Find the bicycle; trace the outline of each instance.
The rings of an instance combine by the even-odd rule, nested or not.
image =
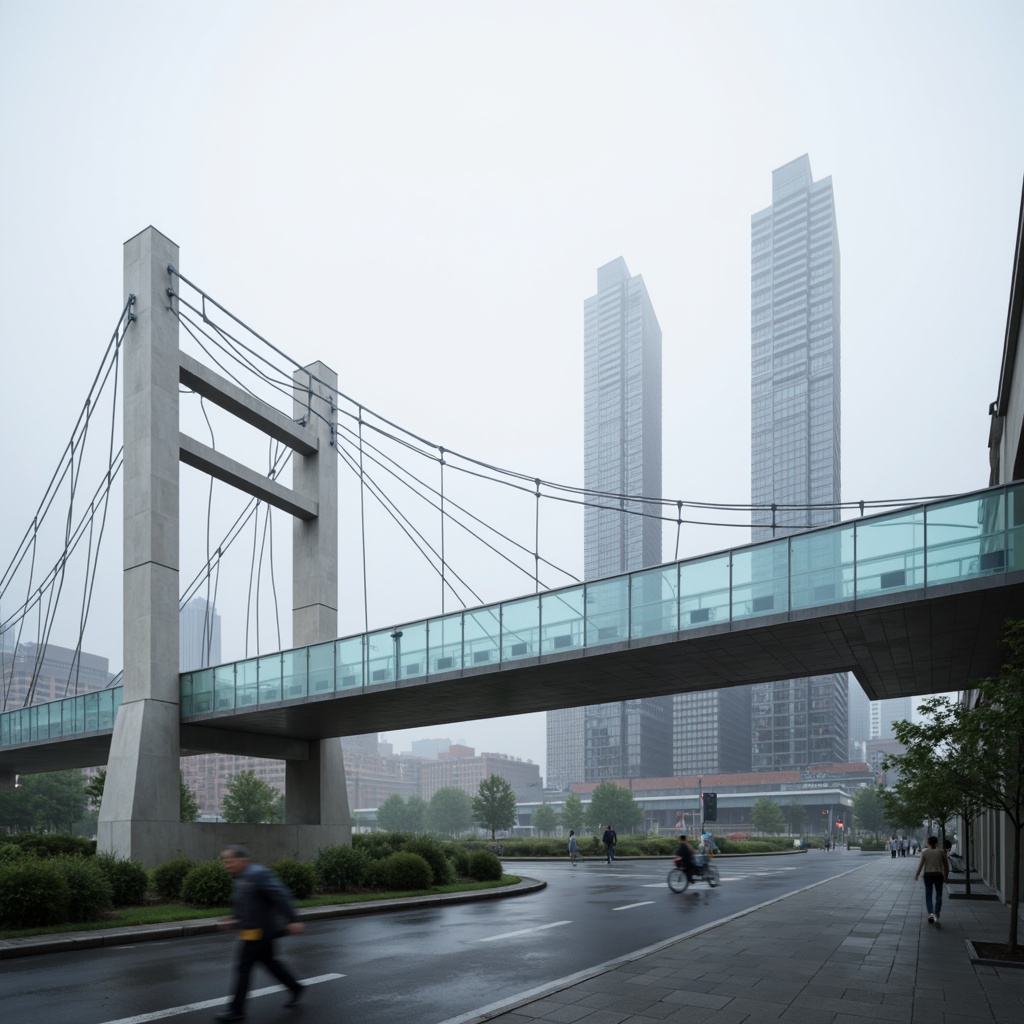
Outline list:
[[[713,888],[719,884],[720,878],[717,867],[706,858],[700,863],[702,858],[698,857],[695,867],[694,876],[694,881],[703,881]],[[670,890],[674,893],[682,893],[689,887],[690,882],[685,870],[676,864],[669,872],[667,880]]]

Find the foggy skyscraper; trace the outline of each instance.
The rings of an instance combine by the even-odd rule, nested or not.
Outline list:
[[[840,259],[831,177],[814,182],[806,154],[773,172],[772,206],[753,215],[751,226],[751,501],[765,508],[754,513],[753,541],[763,541],[839,521],[840,481]],[[757,684],[752,687],[752,769],[756,772],[847,760],[847,681],[844,673]],[[820,557],[823,564],[832,563],[831,538],[824,537]],[[814,541],[806,547],[808,564],[793,570],[814,569]],[[768,560],[785,552],[764,552]]]
[[[621,257],[599,268],[597,293],[584,301],[584,487],[612,495],[660,496],[662,468],[661,330],[642,277],[632,276]],[[547,744],[548,786],[562,788],[574,781],[667,775],[671,769],[671,698],[652,698],[555,711],[548,714]],[[584,522],[584,578],[594,579],[661,563],[661,525],[658,506],[646,507],[642,501],[608,500],[613,509],[586,508]]]

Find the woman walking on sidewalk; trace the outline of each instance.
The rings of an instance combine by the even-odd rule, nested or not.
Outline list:
[[[942,903],[943,885],[948,878],[949,870],[949,862],[945,851],[938,848],[938,840],[936,836],[928,836],[927,846],[922,850],[919,863],[914,878],[915,882],[924,872],[925,899],[929,923],[939,923]]]

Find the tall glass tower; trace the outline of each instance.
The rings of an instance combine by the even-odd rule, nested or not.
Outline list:
[[[753,541],[768,540],[839,521],[840,477],[840,258],[831,178],[814,181],[806,154],[773,172],[772,206],[753,215],[751,226],[751,503],[765,507],[754,516]],[[780,770],[847,761],[847,675],[833,675],[756,684],[751,689],[752,771]],[[813,570],[816,552],[813,544],[801,549],[808,564],[793,569]],[[820,550],[823,564],[833,558],[831,550]],[[785,553],[768,551],[762,556],[769,561]]]
[[[661,330],[642,277],[632,276],[621,257],[597,269],[597,293],[584,302],[584,487],[608,495],[601,508],[587,506],[584,516],[584,570],[586,579],[604,577],[661,563],[661,510],[638,499],[662,494],[662,443]],[[561,789],[572,782],[669,775],[671,768],[671,697],[630,700],[548,713],[547,737],[548,786]]]

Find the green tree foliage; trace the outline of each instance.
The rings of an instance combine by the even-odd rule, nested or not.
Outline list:
[[[377,822],[380,827],[388,831],[413,833],[426,831],[427,802],[417,796],[412,796],[406,801],[398,794],[392,794],[377,809]]]
[[[512,829],[516,822],[516,800],[514,791],[510,783],[499,775],[493,774],[480,782],[477,796],[472,799],[473,820],[481,827],[490,830],[492,840],[496,838],[496,831]]]
[[[887,806],[883,796],[883,791],[878,786],[864,786],[855,792],[852,807],[854,822],[861,831],[871,833],[876,840],[888,826]]]
[[[180,783],[180,820],[183,822],[193,822],[199,817],[200,809],[197,799],[193,790],[181,778]]]
[[[93,775],[86,778],[83,790],[90,808],[96,811],[100,808],[104,791],[107,774],[107,768],[102,768]],[[185,783],[184,779],[180,779],[180,820],[184,822],[194,821],[199,817],[200,809],[195,794]]]
[[[547,802],[541,804],[533,814],[531,822],[535,829],[540,833],[546,835],[553,832],[557,824],[557,817],[554,810]]]
[[[44,832],[57,831],[71,833],[86,813],[87,801],[81,769],[20,776],[17,789],[0,791],[0,825],[19,832]]]
[[[611,823],[619,836],[633,832],[643,824],[644,817],[642,809],[636,804],[629,790],[610,782],[602,782],[593,791],[590,804],[585,817],[588,825],[596,830]]]
[[[222,812],[226,821],[233,823],[247,823],[276,822],[281,820],[281,796],[276,789],[257,777],[254,770],[249,769],[234,775],[228,782],[222,806]]]
[[[471,798],[462,790],[452,787],[446,787],[435,792],[428,805],[427,822],[429,829],[436,834],[455,838],[471,828],[473,823],[473,811]]]
[[[802,805],[793,801],[785,808],[785,817],[793,834],[798,834],[803,831],[807,818],[806,810]]]
[[[586,818],[584,808],[579,794],[571,793],[565,799],[561,816],[562,824],[565,829],[570,829],[578,833],[583,829]]]
[[[781,833],[784,827],[784,818],[781,810],[777,803],[767,796],[761,796],[755,803],[751,811],[751,822],[756,830],[773,835]]]

